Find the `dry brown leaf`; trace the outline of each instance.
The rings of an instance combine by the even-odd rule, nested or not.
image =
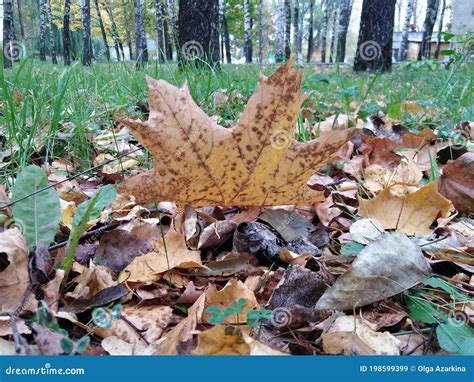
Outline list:
[[[80,187],[76,180],[69,180],[65,175],[57,174],[53,174],[48,176],[48,181],[53,185],[57,185],[54,187],[58,193],[60,198],[68,202],[73,202],[77,205],[88,199],[88,197]]]
[[[392,195],[390,187],[385,189],[373,199],[367,200],[359,198],[359,212],[362,217],[375,219],[384,229],[397,229],[408,234],[415,234],[425,236],[430,235],[433,231],[429,226],[439,217],[445,218],[449,217],[454,210],[452,203],[438,192],[437,183],[433,182],[402,198]]]
[[[238,327],[219,325],[198,334],[198,344],[196,348],[192,353],[194,355],[250,355],[250,348],[243,338],[242,332]]]
[[[192,336],[197,324],[201,322],[202,317],[205,306],[205,294],[204,292],[188,311],[188,316],[184,319],[170,331],[165,335],[157,350],[156,354],[163,355],[174,355],[178,353],[178,347],[181,342],[188,341]]]
[[[92,261],[89,268],[84,267],[83,272],[73,280],[77,285],[73,291],[66,293],[67,296],[76,299],[89,299],[104,289],[110,287],[118,285],[118,281],[115,281],[111,270],[103,265],[95,265]]]
[[[115,356],[124,355],[152,355],[155,349],[155,345],[151,344],[147,346],[137,340],[131,343],[123,340],[115,336],[111,336],[102,340],[101,345],[104,350],[111,355]]]
[[[294,57],[268,78],[261,76],[258,88],[249,100],[238,124],[233,128],[225,128],[214,123],[194,102],[186,84],[180,89],[162,80],[148,79],[150,112],[148,121],[142,122],[125,119],[119,121],[130,128],[142,144],[149,149],[154,156],[154,169],[126,180],[120,191],[135,195],[140,204],[161,200],[173,201],[197,207],[209,205],[253,205],[312,204],[322,200],[320,193],[310,189],[306,184],[311,175],[329,162],[355,131],[350,129],[334,131],[311,142],[301,143],[293,140],[298,113],[305,97],[300,90],[302,72],[293,70]]]
[[[454,161],[450,161],[443,169],[443,173],[439,180],[439,192],[447,198],[452,201],[457,210],[462,213],[469,213],[474,212],[474,153],[468,153],[464,154]]]
[[[5,313],[10,313],[15,309],[16,305],[29,286],[28,257],[29,251],[24,237],[18,228],[13,228],[0,233],[0,312]],[[34,310],[36,306],[36,301],[32,294],[24,308],[30,310]]]
[[[230,324],[234,324],[243,323],[247,321],[246,314],[251,310],[260,308],[253,291],[249,289],[246,285],[239,280],[231,279],[222,290],[218,291],[215,285],[211,284],[205,293],[206,297],[205,304],[206,308],[210,306],[217,306],[223,310],[231,306],[235,302],[242,298],[246,299],[246,304],[243,308],[242,312],[238,314],[226,317],[223,323]],[[206,312],[203,317],[203,321],[207,322],[210,317]]]
[[[362,321],[359,317],[349,316],[342,316],[337,318],[326,333],[322,335],[323,347],[326,353],[331,354],[358,355],[399,355],[401,343],[398,339],[388,332],[379,333],[373,330],[368,322]]]
[[[188,250],[184,239],[184,235],[175,230],[172,224],[169,230],[164,237],[166,248],[161,237],[158,241],[157,246],[157,251],[150,252],[144,255],[136,257],[131,262],[121,273],[119,277],[120,282],[125,281],[134,282],[153,281],[156,275],[167,271],[174,268],[196,268],[202,266],[200,255],[200,251],[194,251]]]

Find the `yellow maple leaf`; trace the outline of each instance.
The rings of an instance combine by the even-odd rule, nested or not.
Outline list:
[[[310,177],[333,159],[338,149],[355,133],[355,129],[334,130],[315,140],[303,143],[294,140],[295,125],[301,105],[306,98],[300,90],[302,72],[293,69],[294,57],[268,78],[261,76],[258,87],[250,99],[237,125],[233,128],[228,129],[214,123],[194,102],[186,84],[180,89],[164,81],[148,78],[150,115],[146,122],[135,121],[127,118],[121,120],[154,156],[154,169],[128,179],[121,188],[122,192],[134,195],[139,203],[147,203],[157,201],[171,201],[198,207],[209,205],[250,205],[255,206],[293,204],[311,204],[324,200],[322,194],[309,188],[306,183]]]

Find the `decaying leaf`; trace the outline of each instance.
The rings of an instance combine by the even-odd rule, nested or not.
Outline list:
[[[373,241],[379,237],[384,231],[382,227],[376,221],[372,219],[361,219],[353,223],[350,228],[350,234],[352,239],[356,242],[364,245],[369,243]]]
[[[337,318],[326,333],[322,335],[323,347],[326,353],[331,354],[358,355],[400,355],[401,342],[389,332],[380,333],[373,330],[367,322],[362,320],[358,317],[350,316],[342,316]]]
[[[450,161],[443,169],[443,173],[439,181],[439,192],[451,201],[459,212],[464,213],[470,213],[474,212],[474,153],[469,152],[463,155],[454,161]]]
[[[316,309],[347,310],[379,301],[405,291],[430,276],[431,269],[420,248],[404,234],[399,232],[384,233],[375,241],[367,245],[357,256],[352,264],[352,268],[345,272],[324,294],[316,305]]]
[[[148,121],[143,123],[129,119],[121,120],[151,152],[154,156],[154,169],[127,180],[120,191],[135,195],[139,204],[161,200],[173,201],[197,207],[209,205],[253,205],[312,204],[322,200],[320,193],[310,189],[306,184],[310,176],[330,161],[355,131],[350,129],[332,131],[312,142],[300,143],[293,140],[298,113],[305,97],[300,91],[302,73],[293,69],[294,57],[267,79],[262,76],[257,90],[250,99],[238,124],[233,128],[228,129],[214,123],[193,101],[187,85],[179,89],[163,80],[148,79],[150,112]]]
[[[436,183],[432,182],[413,193],[409,194],[402,198],[392,195],[390,187],[385,189],[373,199],[367,200],[359,198],[359,212],[362,217],[375,219],[384,229],[397,229],[407,234],[428,235],[433,231],[429,226],[439,217],[445,218],[449,217],[454,210],[452,203],[438,192],[438,188]]]
[[[28,260],[28,250],[26,241],[22,234],[18,228],[13,228],[0,233],[0,312],[5,313],[9,313],[13,311],[23,294],[27,290],[29,283]],[[34,309],[35,305],[35,299],[31,295],[24,307]]]
[[[134,342],[130,343],[121,339],[116,336],[111,336],[102,340],[101,344],[104,350],[111,355],[152,355],[154,351],[156,346],[155,344],[151,344],[148,346],[137,340]]]
[[[164,237],[165,245],[162,239],[158,239],[157,249],[144,255],[136,257],[133,260],[121,273],[119,277],[119,281],[148,281],[153,280],[154,276],[174,268],[196,268],[202,266],[200,255],[200,251],[192,251],[187,249],[183,234],[179,233],[172,225]]]
[[[219,325],[214,327],[198,334],[198,346],[193,352],[194,355],[250,355],[250,349],[243,337],[242,332],[238,327]]]

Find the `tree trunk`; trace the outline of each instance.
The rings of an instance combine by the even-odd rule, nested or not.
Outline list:
[[[39,51],[40,55],[39,57],[41,61],[46,61],[46,31],[45,4],[45,0],[39,0],[39,17],[40,25],[39,46]]]
[[[65,0],[65,3],[63,13],[63,56],[65,65],[71,65],[71,53],[70,18],[70,0]]]
[[[259,64],[263,64],[264,60],[263,43],[263,6],[264,8],[263,0],[259,0],[258,3],[258,50]]]
[[[17,4],[18,18],[20,30],[20,35],[23,42],[25,38],[25,33],[23,19],[23,14],[22,9],[21,0],[17,0]]]
[[[291,40],[291,0],[284,0],[285,16],[285,59],[289,59],[291,55],[290,38]]]
[[[52,61],[53,64],[57,64],[56,49],[55,39],[54,32],[54,26],[52,21],[52,17],[51,4],[50,0],[46,0],[46,8],[47,14],[48,24],[50,35],[50,49]]]
[[[420,60],[424,57],[426,58],[430,58],[431,44],[431,39],[434,26],[436,19],[438,8],[438,0],[428,0],[425,18],[423,28],[423,35],[422,42],[418,56],[418,60]]]
[[[403,26],[401,39],[402,37],[401,46],[400,57],[401,61],[405,61],[407,59],[408,53],[408,41],[410,25],[410,21],[412,17],[413,14],[414,0],[407,0],[407,5],[406,14]]]
[[[244,53],[246,61],[246,63],[251,63],[252,61],[252,48],[251,31],[252,27],[251,27],[250,4],[250,0],[244,0],[244,20],[245,40]]]
[[[110,54],[106,33],[103,22],[101,14],[98,0],[94,0],[95,9],[97,14],[98,19],[102,37],[105,49],[105,54],[108,61],[110,61]]]
[[[354,70],[359,71],[385,71],[390,70],[392,62],[392,45],[394,21],[396,0],[363,0],[359,35],[356,54],[354,62]]]
[[[321,62],[325,63],[326,61],[327,40],[329,21],[329,17],[331,13],[332,5],[332,0],[325,0],[324,14],[323,15],[321,30]]]
[[[280,63],[284,61],[285,49],[285,32],[286,12],[284,0],[279,0],[277,15],[276,37],[275,44],[275,62]]]
[[[330,56],[329,60],[332,64],[335,52],[336,37],[338,21],[338,9],[339,3],[335,2],[333,6],[332,19],[332,25],[330,49]]]
[[[179,44],[178,32],[176,22],[176,10],[175,1],[173,0],[169,0],[168,8],[170,17],[170,22],[171,32],[178,60],[180,59],[181,55],[181,48]]]
[[[299,18],[299,9],[300,7],[299,0],[294,0],[294,4],[293,9],[294,9],[293,28],[294,32],[293,41],[294,49],[296,54],[298,58],[300,57],[302,48],[301,35],[299,24],[300,19]]]
[[[339,25],[337,37],[337,62],[344,62],[345,60],[346,42],[349,25],[352,9],[353,4],[353,0],[342,0],[340,17],[339,20]]]
[[[164,36],[166,55],[167,60],[172,60],[173,58],[172,46],[170,37],[169,32],[169,26],[168,21],[169,17],[167,9],[167,5],[165,1],[163,1],[161,5],[162,5],[163,24]]]
[[[163,18],[162,11],[161,0],[155,0],[156,8],[156,21],[157,35],[158,43],[157,47],[158,51],[158,57],[159,61],[164,61],[165,59],[165,49],[163,31]]]
[[[434,58],[438,59],[439,57],[440,50],[441,44],[441,34],[443,27],[444,18],[446,6],[446,0],[442,0],[442,5],[439,23],[439,27],[437,39],[436,49],[434,54]]]
[[[118,34],[117,29],[112,10],[109,4],[106,0],[104,0],[104,3],[107,14],[108,14],[111,25],[112,38],[114,43],[114,47],[117,61],[121,61],[122,58],[120,53],[122,52],[123,58],[125,61],[125,57],[123,54],[123,48],[122,43]]]
[[[308,45],[307,58],[307,62],[310,63],[311,61],[314,48],[314,4],[315,0],[309,0],[309,16],[308,37]]]
[[[221,21],[225,51],[225,55],[227,64],[231,64],[231,51],[230,38],[227,20],[227,18],[225,14],[225,0],[219,0],[220,17]]]
[[[12,67],[12,62],[15,58],[15,51],[14,42],[12,36],[13,32],[13,5],[12,0],[4,0],[3,3],[3,60],[4,58],[3,64],[4,68],[8,68]]]
[[[82,44],[83,46],[82,63],[85,66],[90,66],[92,62],[91,32],[90,7],[90,0],[81,0],[80,3],[81,12],[82,20]]]
[[[136,61],[138,65],[142,65],[148,61],[148,53],[146,37],[145,32],[143,19],[142,0],[134,0],[135,22],[136,31],[135,29],[136,40],[136,54],[137,56]]]
[[[178,25],[179,27],[179,43],[181,47],[181,51],[179,59],[181,65],[185,63],[193,63],[201,66],[205,62],[212,66],[219,66],[219,35],[218,30],[219,8],[218,0],[210,0],[206,1],[194,0],[180,0],[179,5]]]

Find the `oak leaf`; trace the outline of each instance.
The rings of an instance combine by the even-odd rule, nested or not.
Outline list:
[[[198,107],[192,98],[186,84],[180,89],[164,81],[148,78],[150,115],[146,123],[126,118],[120,120],[154,156],[154,169],[128,179],[121,188],[122,192],[134,195],[140,204],[158,201],[172,201],[197,207],[209,205],[254,205],[311,204],[324,200],[321,193],[310,189],[306,183],[310,177],[335,157],[336,153],[354,133],[354,129],[335,130],[315,140],[304,143],[293,140],[299,110],[306,97],[300,91],[302,72],[293,70],[294,57],[268,78],[261,76],[258,87],[250,99],[237,125],[232,128],[225,128],[218,125]]]

